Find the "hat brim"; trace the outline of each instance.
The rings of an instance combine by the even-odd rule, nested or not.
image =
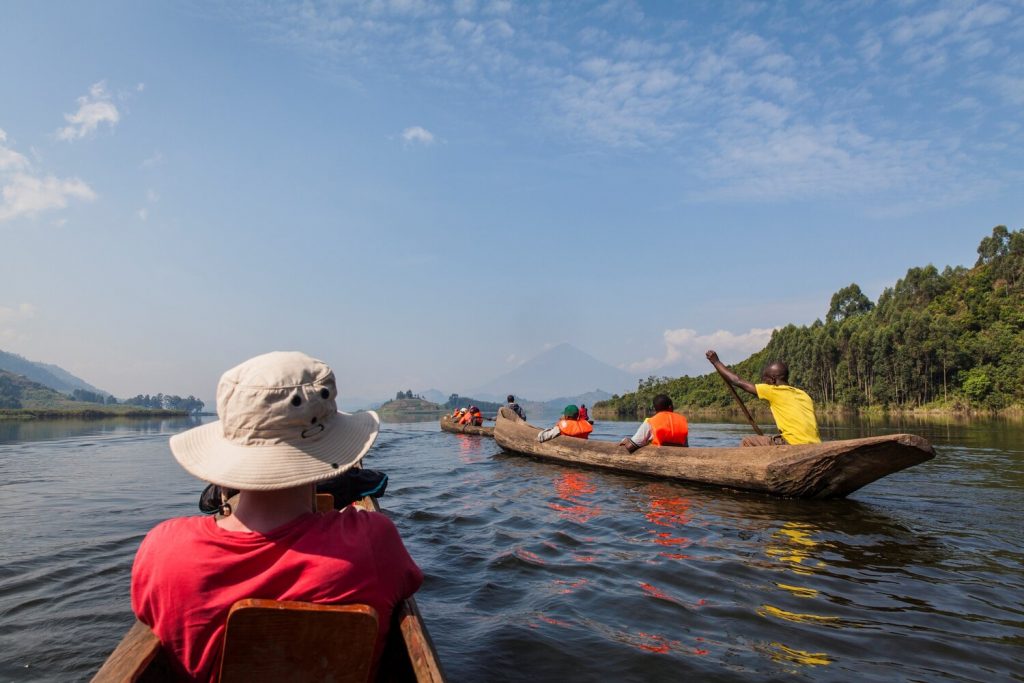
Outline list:
[[[241,445],[224,438],[220,419],[172,436],[169,445],[175,458],[188,473],[204,481],[239,490],[276,490],[322,481],[341,474],[360,461],[376,440],[381,422],[373,410],[351,414],[339,411],[316,439],[260,445]]]

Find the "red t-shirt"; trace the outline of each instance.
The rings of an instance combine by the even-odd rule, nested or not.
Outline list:
[[[303,601],[327,604],[360,603],[371,605],[378,613],[379,631],[375,657],[380,656],[389,628],[393,606],[414,593],[422,584],[423,574],[410,557],[393,523],[385,515],[349,507],[343,510],[303,515],[267,534],[226,531],[217,526],[214,517],[191,517],[168,520],[151,530],[141,544],[132,569],[131,604],[139,620],[150,626],[190,680],[210,681],[218,674],[221,643],[227,615],[234,602],[248,598]]]

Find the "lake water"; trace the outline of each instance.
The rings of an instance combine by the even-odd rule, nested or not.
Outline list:
[[[847,422],[821,425],[825,439],[907,431],[929,437],[939,453],[934,460],[883,479],[840,501],[801,501],[562,467],[504,454],[491,439],[444,433],[433,423],[386,425],[365,466],[388,472],[391,484],[382,502],[427,577],[417,598],[450,681],[985,681],[1024,681],[1024,427],[1008,422],[929,423]],[[0,423],[0,681],[87,681],[130,625],[129,578],[133,554],[146,531],[165,517],[193,514],[202,484],[180,470],[169,453],[167,437],[194,422],[160,421]],[[732,445],[748,431],[739,424],[691,423],[692,445]],[[596,438],[617,439],[632,433],[637,423],[597,422]]]

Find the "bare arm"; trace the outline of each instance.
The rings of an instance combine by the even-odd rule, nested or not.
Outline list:
[[[705,355],[719,373],[731,384],[744,390],[756,396],[757,392],[756,387],[752,383],[742,379],[723,364],[714,350],[708,350]]]

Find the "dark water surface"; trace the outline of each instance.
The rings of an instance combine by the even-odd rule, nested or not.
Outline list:
[[[827,439],[906,431],[927,436],[937,448],[937,459],[874,483],[845,500],[807,502],[561,467],[503,454],[491,439],[444,433],[433,423],[386,425],[365,465],[388,472],[391,483],[383,503],[427,577],[418,599],[450,680],[459,681],[999,681],[1024,680],[1024,427],[1004,422],[894,424],[855,422],[822,425]],[[167,517],[193,514],[202,485],[178,468],[167,447],[168,437],[192,422],[150,421],[0,423],[0,681],[88,680],[132,622],[128,592],[132,557],[146,530]],[[747,432],[742,424],[691,424],[693,445],[731,445]],[[598,438],[630,435],[637,423],[597,423]]]

